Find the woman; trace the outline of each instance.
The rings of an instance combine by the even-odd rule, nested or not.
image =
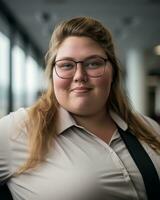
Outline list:
[[[156,122],[135,112],[131,108],[127,99],[122,90],[120,80],[120,68],[114,50],[111,34],[101,23],[94,19],[87,17],[79,17],[64,22],[60,24],[55,28],[46,57],[47,64],[46,69],[48,77],[48,86],[47,90],[32,107],[26,109],[22,108],[1,119],[0,124],[0,181],[6,181],[15,200],[28,199],[38,200],[43,199],[48,200],[52,199],[59,200],[107,199],[111,200],[130,199],[136,200],[141,199],[147,199],[147,196],[143,179],[119,132],[129,130],[141,142],[149,156],[150,156],[160,178],[160,145],[159,136],[160,128]]]

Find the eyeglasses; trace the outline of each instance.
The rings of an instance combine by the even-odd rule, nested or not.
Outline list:
[[[65,79],[69,79],[73,77],[75,73],[77,68],[77,64],[80,63],[81,63],[86,72],[89,77],[97,78],[103,75],[105,71],[105,67],[108,60],[109,59],[105,58],[99,56],[96,56],[87,58],[83,61],[75,61],[71,59],[64,59],[55,61],[55,70],[57,75],[61,78]]]

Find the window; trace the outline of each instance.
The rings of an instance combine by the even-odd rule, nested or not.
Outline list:
[[[41,82],[42,84],[40,69],[37,63],[33,58],[34,57],[28,56],[26,60],[26,82],[27,98],[27,105],[31,105],[36,100],[39,95],[39,91],[41,90]]]
[[[12,76],[13,94],[13,110],[15,110],[23,106],[24,106],[25,102],[25,68],[25,54],[23,50],[17,45],[15,45],[12,50],[12,62],[13,72]]]
[[[5,116],[3,115],[7,114],[8,108],[8,98],[9,80],[9,55],[10,41],[8,37],[6,36],[1,32],[0,33],[0,117]]]

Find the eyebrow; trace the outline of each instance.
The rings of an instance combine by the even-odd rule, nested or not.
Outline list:
[[[85,60],[89,58],[99,57],[107,59],[106,56],[99,55],[95,54],[91,54],[93,55],[88,56],[82,60]],[[71,60],[76,61],[76,59],[72,57],[63,57],[57,60],[54,61],[57,62],[55,61],[65,60]],[[78,61],[79,61],[79,60],[78,59]]]

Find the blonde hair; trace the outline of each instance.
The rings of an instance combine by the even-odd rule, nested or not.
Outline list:
[[[48,79],[48,86],[47,90],[38,100],[28,111],[29,115],[28,131],[29,143],[29,157],[25,164],[20,168],[19,173],[21,173],[36,166],[44,160],[52,145],[53,148],[53,139],[56,134],[56,123],[58,106],[59,106],[54,94],[52,75],[55,60],[57,51],[59,47],[66,38],[70,36],[85,36],[90,38],[97,42],[104,50],[110,61],[113,67],[113,81],[107,105],[109,109],[113,111],[119,115],[128,125],[130,131],[134,134],[141,140],[149,144],[151,148],[158,152],[160,149],[160,141],[155,138],[153,131],[132,109],[129,103],[128,99],[123,92],[121,84],[120,75],[120,69],[118,61],[115,55],[115,52],[111,34],[100,22],[92,18],[88,17],[78,17],[67,21],[62,22],[56,27],[54,31],[49,45],[49,49],[46,55],[46,72]]]

